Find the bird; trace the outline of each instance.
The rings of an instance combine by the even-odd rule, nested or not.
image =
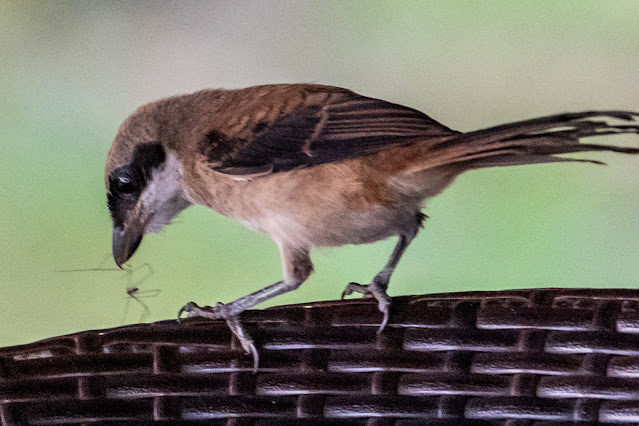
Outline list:
[[[112,254],[119,268],[133,256],[145,234],[159,231],[183,210],[195,203],[237,220],[252,230],[268,234],[280,250],[283,279],[229,303],[205,307],[189,301],[178,314],[225,320],[247,353],[252,353],[257,368],[257,351],[252,337],[245,331],[239,319],[240,313],[260,303],[298,288],[314,270],[309,253],[313,248],[372,243],[392,237],[399,238],[385,266],[366,284],[348,283],[341,298],[356,292],[375,300],[382,315],[379,331],[385,329],[392,303],[387,290],[392,273],[427,217],[422,211],[427,200],[443,192],[461,173],[482,168],[560,162],[602,163],[598,160],[557,156],[568,153],[606,151],[638,155],[639,148],[584,142],[589,137],[639,132],[639,112],[611,110],[564,113],[499,125],[465,133],[453,130],[414,108],[358,94],[345,88],[315,84],[270,84],[237,89],[208,89],[162,99],[141,106],[122,123],[109,150],[105,170],[107,202],[113,224]]]

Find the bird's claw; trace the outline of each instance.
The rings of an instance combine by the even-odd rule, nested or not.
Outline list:
[[[345,299],[345,297],[350,295],[356,292],[362,294],[364,298],[369,298],[373,297],[372,293],[367,289],[368,285],[363,285],[355,282],[351,282],[346,286],[341,295],[341,299]]]
[[[177,315],[179,320],[185,312],[187,318],[196,317],[202,317],[210,319],[227,319],[230,315],[227,314],[224,304],[218,302],[215,307],[207,306],[200,306],[193,302],[189,302],[181,308]]]
[[[181,323],[183,319],[182,315],[186,313],[186,318],[190,318],[192,317],[199,316],[199,312],[201,312],[202,308],[194,302],[189,302],[181,308],[178,313],[177,318],[178,323]]]
[[[178,321],[181,321],[182,314],[186,313],[188,318],[199,316],[210,319],[224,319],[232,333],[233,333],[240,343],[245,352],[252,355],[253,359],[253,372],[257,372],[259,361],[259,356],[253,340],[245,331],[240,321],[238,314],[234,314],[230,312],[230,305],[226,305],[220,302],[217,303],[215,307],[207,306],[201,307],[194,302],[190,302],[181,308],[178,314]]]
[[[358,283],[352,282],[347,285],[344,290],[341,297],[343,299],[347,296],[355,292],[362,294],[364,298],[375,298],[378,302],[378,309],[383,314],[383,318],[377,333],[381,333],[387,324],[389,319],[389,315],[391,302],[391,297],[387,295],[386,290],[387,285],[377,282],[377,280],[373,280],[372,284],[363,285]]]

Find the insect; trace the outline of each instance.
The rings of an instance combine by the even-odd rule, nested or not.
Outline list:
[[[149,306],[141,298],[157,297],[160,294],[161,290],[156,288],[144,290],[140,290],[140,284],[154,274],[154,271],[148,263],[141,264],[142,265],[125,269],[127,273],[125,276],[128,280],[126,289],[127,299],[121,323],[125,324],[130,301],[135,300],[142,308],[142,312],[137,322],[144,322],[150,314]],[[133,275],[137,272],[146,269],[147,273],[137,280],[133,282]]]
[[[147,303],[142,300],[144,298],[155,297],[159,295],[161,290],[156,288],[144,290],[140,289],[141,284],[152,276],[154,272],[150,264],[146,262],[137,266],[128,265],[123,268],[109,268],[104,266],[110,259],[111,255],[107,254],[104,258],[96,267],[92,268],[77,269],[57,270],[56,272],[66,273],[73,272],[124,272],[124,275],[119,279],[126,279],[127,281],[125,290],[127,299],[120,323],[124,324],[128,315],[130,301],[133,300],[139,304],[142,309],[138,322],[143,322],[150,314],[150,309]],[[143,272],[142,277],[138,276]]]

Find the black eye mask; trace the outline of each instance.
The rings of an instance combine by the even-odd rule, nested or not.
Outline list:
[[[126,217],[128,211],[134,207],[141,193],[146,186],[148,180],[151,176],[153,170],[161,166],[164,162],[166,158],[165,152],[160,143],[139,144],[134,151],[131,163],[120,167],[114,170],[109,176],[109,190],[107,196],[107,204],[113,220],[114,226],[122,226]]]

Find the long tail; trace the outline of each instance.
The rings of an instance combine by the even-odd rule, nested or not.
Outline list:
[[[579,161],[603,164],[599,161],[559,157],[555,156],[559,154],[593,151],[609,151],[632,154],[639,154],[639,148],[610,145],[581,143],[582,138],[615,134],[639,133],[639,113],[623,111],[588,111],[588,112],[560,114],[501,125],[461,134],[432,147],[445,152],[445,163],[464,163],[470,168],[476,168],[567,161]]]

